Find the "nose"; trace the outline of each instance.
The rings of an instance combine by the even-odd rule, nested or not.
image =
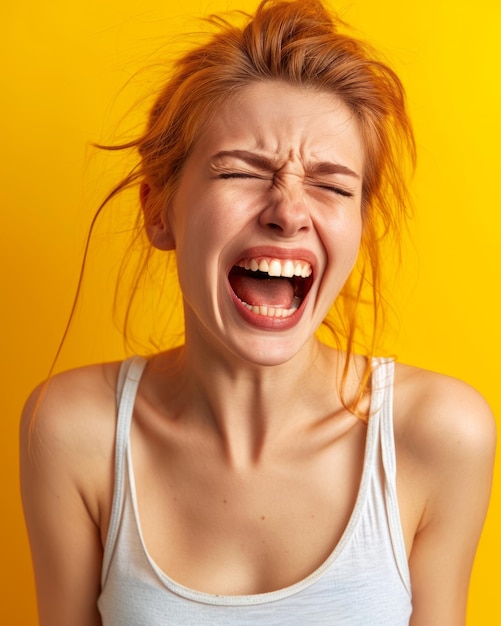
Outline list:
[[[260,214],[259,219],[260,223],[264,228],[273,230],[282,237],[293,237],[302,231],[306,232],[311,227],[311,219],[307,204],[302,191],[298,186],[291,188],[280,187],[274,186],[270,193],[267,204]]]

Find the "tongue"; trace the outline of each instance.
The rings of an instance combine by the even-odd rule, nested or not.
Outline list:
[[[250,305],[257,306],[264,305],[287,309],[291,308],[294,295],[294,290],[293,286],[289,280],[285,278],[259,278],[246,274],[235,273],[231,277],[231,285],[238,298]]]

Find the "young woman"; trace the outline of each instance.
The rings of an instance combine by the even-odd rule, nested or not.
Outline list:
[[[167,258],[174,252],[184,301],[185,342],[180,348],[126,361],[83,368],[53,377],[28,400],[22,426],[22,489],[37,582],[40,622],[44,626],[223,624],[316,624],[446,626],[463,624],[470,572],[489,497],[495,438],[492,416],[482,397],[462,382],[354,350],[357,304],[372,283],[378,311],[378,247],[382,232],[398,224],[398,213],[405,209],[404,151],[413,159],[413,140],[400,81],[366,46],[340,31],[340,25],[316,0],[265,1],[241,29],[216,18],[217,31],[207,42],[179,59],[157,100],[144,133],[133,145],[141,155],[138,167],[114,192],[138,183],[144,229],[153,247]],[[339,350],[320,342],[315,333],[326,318],[338,341]]]

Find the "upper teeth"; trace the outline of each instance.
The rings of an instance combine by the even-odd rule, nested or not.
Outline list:
[[[265,259],[267,258],[259,259],[252,258],[250,259],[244,259],[238,262],[237,266],[253,271],[259,271],[274,277],[299,277],[306,278],[310,276],[312,272],[311,266],[307,261],[283,260],[273,258]]]

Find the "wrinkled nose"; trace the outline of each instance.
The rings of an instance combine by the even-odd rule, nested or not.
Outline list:
[[[293,237],[302,231],[307,231],[311,225],[311,220],[307,204],[301,189],[283,189],[273,188],[266,206],[261,213],[259,219],[261,225],[266,228],[276,231],[277,235],[284,237]]]

